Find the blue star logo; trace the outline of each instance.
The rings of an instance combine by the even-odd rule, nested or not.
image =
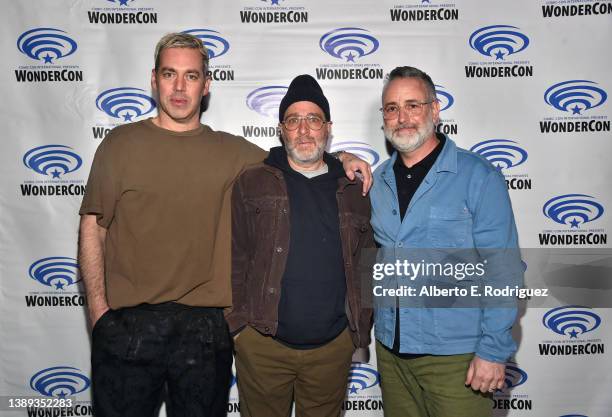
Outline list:
[[[582,113],[580,113],[582,109],[576,104],[572,109],[571,107],[572,113],[572,115],[576,114],[580,115]]]
[[[500,172],[502,172],[503,168],[501,164],[499,163],[497,163],[494,165],[496,169]]]
[[[271,5],[279,5],[279,0],[271,0]]]
[[[56,168],[55,170],[51,172],[52,176],[52,178],[60,178],[60,176],[61,172]]]
[[[127,6],[127,4],[128,0],[119,0],[120,7],[121,6]]]
[[[129,121],[133,121],[132,120],[133,115],[129,112],[125,112],[127,113],[124,113],[123,117],[125,122]]]
[[[580,223],[578,221],[575,217],[569,224],[570,224],[571,228],[578,228]]]
[[[357,55],[355,55],[351,52],[349,52],[349,54],[345,56],[347,60],[347,62],[355,62],[354,60],[356,56]]]
[[[358,392],[358,388],[354,385],[351,385],[350,389],[349,387],[349,393],[352,394],[356,394]]]
[[[56,289],[61,290],[59,289],[63,290],[65,285],[64,283],[60,282],[59,282],[55,284]]]
[[[578,334],[578,333],[574,328],[573,330],[569,332],[570,338],[577,338]]]
[[[48,53],[42,58],[44,59],[44,63],[52,63],[52,59],[53,59]]]
[[[58,397],[63,398],[65,398],[67,394],[63,389],[58,395]]]
[[[498,50],[498,52],[494,54],[496,58],[496,60],[502,60],[504,59],[504,55],[502,51],[500,50]]]

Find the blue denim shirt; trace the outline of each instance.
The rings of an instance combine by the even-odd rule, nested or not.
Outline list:
[[[386,250],[393,248],[404,250],[430,248],[462,248],[478,257],[484,249],[499,249],[499,262],[512,262],[508,269],[521,273],[500,274],[498,285],[522,285],[522,267],[520,256],[503,256],[506,249],[518,254],[518,237],[506,184],[503,175],[484,158],[474,153],[457,147],[448,137],[442,151],[411,200],[403,220],[401,219],[393,165],[398,156],[397,152],[376,169],[371,193],[372,211],[372,224],[376,241]],[[515,306],[508,308],[400,308],[400,352],[443,355],[475,352],[480,357],[488,361],[505,362],[516,350],[516,345],[510,333],[518,311]],[[375,336],[384,346],[393,347],[396,315],[394,307],[382,307],[375,310]]]

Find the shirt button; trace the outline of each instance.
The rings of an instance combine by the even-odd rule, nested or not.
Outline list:
[[[399,247],[403,247],[403,242],[400,242],[396,245]]]
[[[276,250],[277,253],[281,253],[283,250],[283,248],[281,247],[277,247]]]
[[[287,210],[288,209],[284,208],[281,210],[282,214],[287,214]]]
[[[268,288],[268,293],[270,294],[274,294],[276,292],[275,288]]]
[[[270,329],[269,327],[265,327],[264,329],[267,333],[268,331],[269,333]]]
[[[256,208],[255,213],[258,214],[261,212],[260,208],[258,208],[260,207]]]
[[[397,215],[397,210],[393,209],[392,212],[393,215]]]

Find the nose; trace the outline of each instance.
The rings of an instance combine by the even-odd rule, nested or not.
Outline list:
[[[175,91],[185,91],[186,81],[183,77],[178,76],[180,77],[176,77],[175,82]]]
[[[398,122],[401,124],[410,120],[410,116],[411,117],[407,109],[408,108],[404,106],[400,106],[399,108],[398,115]]]
[[[301,118],[298,127],[298,132],[300,135],[305,134],[309,131],[309,128],[305,118]]]

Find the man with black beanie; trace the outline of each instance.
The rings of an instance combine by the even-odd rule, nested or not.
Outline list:
[[[339,417],[346,389],[352,354],[357,347],[368,347],[370,340],[371,310],[363,306],[360,298],[361,286],[356,272],[361,248],[374,246],[369,222],[370,206],[368,198],[362,196],[360,183],[346,178],[340,163],[325,151],[331,130],[329,103],[316,80],[307,74],[294,78],[280,104],[279,117],[283,146],[271,149],[268,159],[245,170],[234,185],[232,200],[232,274],[233,308],[226,318],[235,337],[236,366],[242,417],[287,417],[295,400],[296,417]]]

